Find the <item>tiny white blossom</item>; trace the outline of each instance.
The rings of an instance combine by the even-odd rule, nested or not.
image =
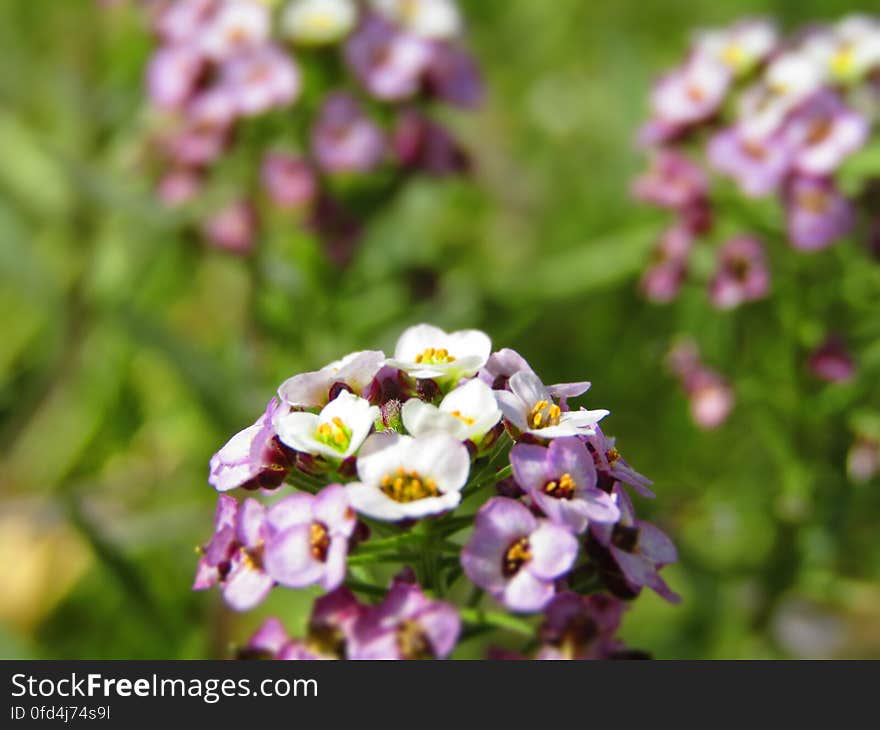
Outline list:
[[[357,18],[357,9],[352,0],[294,0],[287,4],[282,12],[280,23],[283,35],[292,41],[309,45],[317,45],[333,43],[347,35],[355,25]]]
[[[344,460],[356,452],[368,435],[380,413],[379,408],[347,391],[342,391],[337,398],[324,407],[319,414],[300,411],[276,412],[274,423],[278,438],[292,449],[337,460]]]
[[[383,432],[370,437],[363,446],[357,458],[358,481],[347,486],[350,503],[357,512],[379,520],[392,521],[423,517],[448,511],[456,507],[461,499],[460,491],[467,481],[470,465],[470,457],[466,447],[452,436],[441,431],[418,437]]]
[[[496,391],[495,394],[505,418],[522,432],[548,439],[578,435],[587,436],[595,434],[595,425],[610,412],[604,409],[592,410],[564,411],[555,403],[549,390],[533,372],[521,371],[511,377],[509,383],[510,391]]]
[[[470,440],[478,443],[499,421],[502,415],[491,388],[482,381],[474,379],[456,388],[444,397],[439,407],[415,398],[406,401],[402,408],[401,415],[404,427],[411,434],[417,436],[436,431],[442,431],[450,434],[461,441]]]
[[[454,0],[372,0],[371,5],[381,14],[397,23],[405,29],[417,35],[430,39],[447,40],[457,36],[461,30],[462,22],[460,12]]]
[[[398,368],[417,378],[424,379],[439,378],[447,380],[455,380],[472,376],[486,363],[491,352],[491,341],[485,333],[477,330],[465,330],[448,333],[439,328],[426,324],[421,324],[409,328],[403,332],[396,345],[394,357],[388,360],[388,364]]]
[[[298,374],[285,381],[278,389],[278,394],[282,404],[296,408],[312,408],[324,406],[329,400],[329,391],[335,383],[344,383],[359,395],[370,383],[385,361],[385,354],[380,351],[358,351],[350,354],[340,360],[331,363],[317,371]]]

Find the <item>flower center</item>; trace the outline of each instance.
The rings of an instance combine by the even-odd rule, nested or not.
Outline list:
[[[695,84],[689,84],[686,90],[686,95],[689,100],[695,103],[700,103],[705,100],[706,96],[705,90]]]
[[[833,56],[830,63],[832,72],[835,76],[841,77],[846,76],[852,71],[855,59],[855,47],[851,44],[846,44],[837,51]]]
[[[527,421],[530,428],[537,429],[558,425],[560,421],[561,413],[561,409],[557,405],[545,400],[540,400],[535,404],[531,410]]]
[[[415,363],[431,365],[452,363],[456,360],[455,356],[449,354],[448,350],[444,348],[433,348],[429,347],[415,357]]]
[[[416,621],[409,619],[403,619],[396,629],[396,637],[397,645],[401,655],[404,659],[413,660],[430,659],[434,657],[434,652],[430,640],[422,626]]]
[[[310,548],[312,556],[317,560],[325,563],[330,545],[330,537],[327,528],[323,523],[315,521],[310,524]]]
[[[724,49],[721,55],[722,57],[722,61],[728,66],[734,69],[739,69],[744,65],[747,59],[745,53],[742,48],[734,43],[729,43]]]
[[[463,415],[460,410],[453,410],[449,414],[469,426],[474,424],[475,420],[476,419]]]
[[[613,529],[611,541],[613,545],[626,552],[632,553],[636,552],[638,546],[639,532],[638,528],[616,524]]]
[[[529,543],[527,538],[523,537],[514,542],[507,550],[504,555],[502,561],[502,572],[505,577],[510,578],[517,574],[522,567],[532,559],[532,555]]]
[[[321,423],[318,427],[315,436],[317,440],[325,444],[338,451],[342,452],[346,450],[351,443],[352,432],[339,417],[335,417],[329,422]]]
[[[416,471],[412,470],[408,471],[401,467],[394,473],[385,475],[380,482],[380,490],[395,502],[407,503],[430,497],[437,497],[439,493],[436,482],[430,478],[424,478]]]
[[[606,451],[606,458],[608,462],[609,466],[613,466],[621,457],[621,453],[614,447],[612,447]]]
[[[822,215],[827,211],[828,205],[828,198],[823,192],[815,190],[807,190],[800,193],[797,197],[797,204],[811,214]]]
[[[240,557],[243,564],[248,570],[257,571],[261,571],[263,568],[262,558],[263,546],[261,545],[251,549],[243,547],[240,548]]]
[[[555,498],[569,500],[574,496],[576,485],[572,476],[568,473],[564,473],[557,480],[553,480],[546,483],[543,488],[544,493]]]
[[[345,651],[346,637],[340,628],[329,623],[313,623],[309,625],[306,643],[307,648],[320,656],[342,658]]]
[[[828,118],[821,118],[812,122],[807,132],[806,141],[807,145],[816,145],[826,140],[830,135],[834,127],[833,121]]]

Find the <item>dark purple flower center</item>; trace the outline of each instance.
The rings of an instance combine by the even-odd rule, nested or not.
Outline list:
[[[524,565],[532,559],[532,555],[529,543],[527,538],[523,537],[513,542],[505,552],[502,561],[502,573],[505,577],[510,578],[516,575]]]

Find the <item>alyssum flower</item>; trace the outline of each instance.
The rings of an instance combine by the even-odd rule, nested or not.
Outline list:
[[[638,520],[623,484],[648,497],[650,481],[630,466],[597,422],[609,412],[578,410],[570,404],[590,387],[586,381],[545,386],[524,357],[507,347],[493,353],[489,336],[477,330],[447,331],[422,323],[403,331],[389,359],[379,350],[355,352],[320,369],[287,378],[259,420],[232,438],[212,459],[209,482],[219,491],[263,487],[260,499],[219,495],[213,536],[201,549],[194,589],[219,586],[225,600],[235,611],[252,609],[274,589],[316,586],[328,593],[317,599],[304,638],[291,638],[277,619],[266,622],[239,654],[284,659],[390,659],[445,658],[454,653],[465,623],[479,636],[493,626],[524,619],[498,613],[531,614],[547,608],[546,620],[532,641],[542,658],[608,658],[623,649],[613,637],[623,608],[605,593],[586,598],[580,591],[609,590],[629,601],[646,585],[675,600],[657,571],[676,558],[672,546],[654,527]],[[386,592],[384,578],[390,565],[398,575]],[[466,607],[452,599],[470,593]],[[294,489],[289,494],[278,489],[285,480]]]

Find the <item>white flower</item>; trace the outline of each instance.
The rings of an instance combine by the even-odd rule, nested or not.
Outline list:
[[[596,424],[610,412],[604,409],[594,410],[562,411],[554,402],[549,390],[533,372],[521,371],[511,377],[509,383],[510,391],[496,391],[495,394],[505,418],[521,431],[543,438],[554,438],[579,435],[594,435]]]
[[[201,47],[204,53],[213,59],[221,60],[241,51],[261,45],[269,39],[271,19],[268,7],[253,0],[229,0],[223,4],[206,29],[201,39]]]
[[[711,56],[705,55],[694,55],[683,67],[674,71],[658,82],[651,97],[652,107],[655,115],[662,121],[672,124],[688,124],[704,120],[716,112],[722,103],[730,86],[731,73],[728,67]]]
[[[280,440],[289,447],[301,452],[319,455],[336,460],[344,460],[356,452],[368,435],[380,413],[379,408],[347,391],[342,391],[337,398],[324,407],[319,414],[297,411],[277,412],[274,421],[276,432]]]
[[[429,324],[421,324],[409,328],[403,332],[397,342],[394,357],[388,360],[388,364],[398,368],[419,379],[439,378],[456,380],[474,375],[487,361],[491,351],[491,341],[485,333],[477,330],[465,330],[449,333]]]
[[[816,33],[808,38],[804,45],[804,52],[808,54],[819,64],[826,68],[830,76],[839,81],[848,82],[860,80],[874,68],[880,65],[880,23],[868,17],[855,15],[845,18],[834,27],[833,32]]]
[[[310,45],[318,45],[332,43],[341,39],[351,31],[357,21],[357,10],[352,0],[293,0],[284,8],[280,21],[283,35],[293,41]]]
[[[380,351],[361,351],[355,352],[316,371],[300,374],[287,379],[277,390],[282,403],[294,408],[312,408],[324,406],[329,400],[329,393],[332,386],[338,382],[344,383],[357,393],[361,393],[370,383],[385,361],[385,354]]]
[[[460,491],[467,481],[470,464],[470,456],[465,446],[448,433],[438,432],[418,437],[405,436],[386,432],[373,435],[363,446],[357,460],[358,481],[347,486],[349,500],[356,511],[379,520],[394,521],[410,518],[419,518],[453,509],[460,501]]]
[[[430,39],[447,40],[457,36],[461,30],[461,16],[454,0],[372,0],[371,4],[380,13],[414,34]]]
[[[437,431],[446,432],[461,441],[470,440],[477,443],[498,423],[502,415],[491,388],[482,381],[474,379],[453,390],[443,398],[439,407],[415,398],[405,401],[401,413],[404,428],[413,435],[418,436]]]
[[[772,23],[764,21],[745,21],[727,29],[711,30],[697,34],[696,43],[697,53],[704,53],[720,61],[737,74],[742,74],[749,71],[772,51],[778,40],[777,30]]]

